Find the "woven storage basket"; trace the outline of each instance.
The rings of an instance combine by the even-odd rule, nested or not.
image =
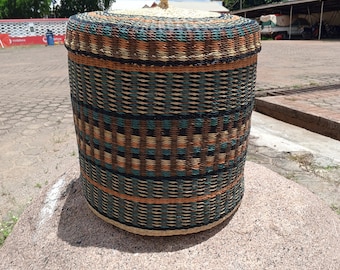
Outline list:
[[[92,211],[104,220],[130,232],[145,235],[161,236],[193,233],[208,229],[220,223],[234,213],[240,204],[244,191],[244,169],[250,125],[250,119],[254,101],[254,89],[256,73],[257,54],[260,50],[260,37],[258,24],[252,20],[230,15],[223,15],[201,18],[176,18],[115,14],[104,12],[91,12],[72,16],[68,21],[65,46],[68,50],[69,68],[69,77],[84,194]]]

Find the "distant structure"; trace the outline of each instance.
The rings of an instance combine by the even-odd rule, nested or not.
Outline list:
[[[47,29],[51,30],[54,36],[54,40],[55,44],[63,44],[66,30],[66,26],[68,19],[11,19],[7,20],[0,20],[0,47],[4,48],[5,47],[23,45],[47,45],[46,35]]]
[[[263,15],[275,14],[284,15],[289,15],[291,24],[294,17],[306,19],[310,25],[316,27],[318,32],[318,40],[323,36],[329,37],[330,33],[336,38],[340,37],[339,27],[340,29],[340,0],[297,0],[295,1],[284,1],[275,3],[237,10],[232,10],[231,13],[234,14],[250,18],[259,19]]]
[[[8,20],[0,20],[0,48],[22,45],[47,45],[46,34],[48,28],[53,32],[55,44],[63,44],[65,38],[66,26],[68,19],[13,19]],[[222,5],[222,1],[212,1],[202,2],[192,1],[178,2],[169,0],[169,7],[191,9],[223,13],[227,13],[230,11]],[[111,9],[151,8],[156,7],[159,1],[147,1],[149,0],[142,1],[120,0],[112,3]]]

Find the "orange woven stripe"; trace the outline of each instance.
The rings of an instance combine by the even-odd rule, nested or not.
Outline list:
[[[205,195],[196,197],[186,198],[149,198],[137,197],[125,194],[120,193],[111,189],[105,187],[94,181],[89,177],[85,174],[84,170],[80,169],[82,174],[90,184],[107,193],[121,199],[127,200],[138,203],[155,204],[175,204],[190,203],[207,200],[215,197],[222,194],[228,190],[232,188],[240,181],[241,177],[243,177],[243,173],[239,175],[239,177],[229,185],[224,188],[212,193]]]
[[[247,67],[257,62],[257,54],[234,62],[228,63],[213,64],[209,65],[199,66],[150,66],[131,64],[123,64],[109,60],[92,58],[84,55],[78,55],[73,53],[69,51],[68,53],[69,59],[78,64],[79,64],[101,68],[105,68],[124,71],[131,72],[131,71],[144,72],[166,73],[170,72],[174,73],[197,72],[206,72],[226,70],[232,70]]]

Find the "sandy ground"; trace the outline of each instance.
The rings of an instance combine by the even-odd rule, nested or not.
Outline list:
[[[0,251],[1,269],[138,269],[252,269],[322,269],[337,270],[340,263],[340,247],[339,242],[340,220],[335,213],[316,196],[300,185],[284,178],[260,165],[248,161],[245,170],[246,192],[239,209],[232,219],[211,230],[192,235],[172,237],[146,237],[130,234],[100,220],[89,210],[82,195],[77,167],[72,169],[48,186],[41,195],[23,214],[10,237]]]

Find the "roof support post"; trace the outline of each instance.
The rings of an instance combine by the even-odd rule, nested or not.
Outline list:
[[[322,29],[323,13],[324,9],[324,1],[322,1],[321,4],[320,18],[319,27],[319,33],[318,40],[319,40],[321,39]]]
[[[308,5],[307,9],[308,11],[308,15],[310,27],[312,24],[312,20],[311,15],[310,8]]]
[[[291,38],[292,24],[293,9],[293,5],[291,5],[290,8],[290,19],[289,34],[289,41]]]

